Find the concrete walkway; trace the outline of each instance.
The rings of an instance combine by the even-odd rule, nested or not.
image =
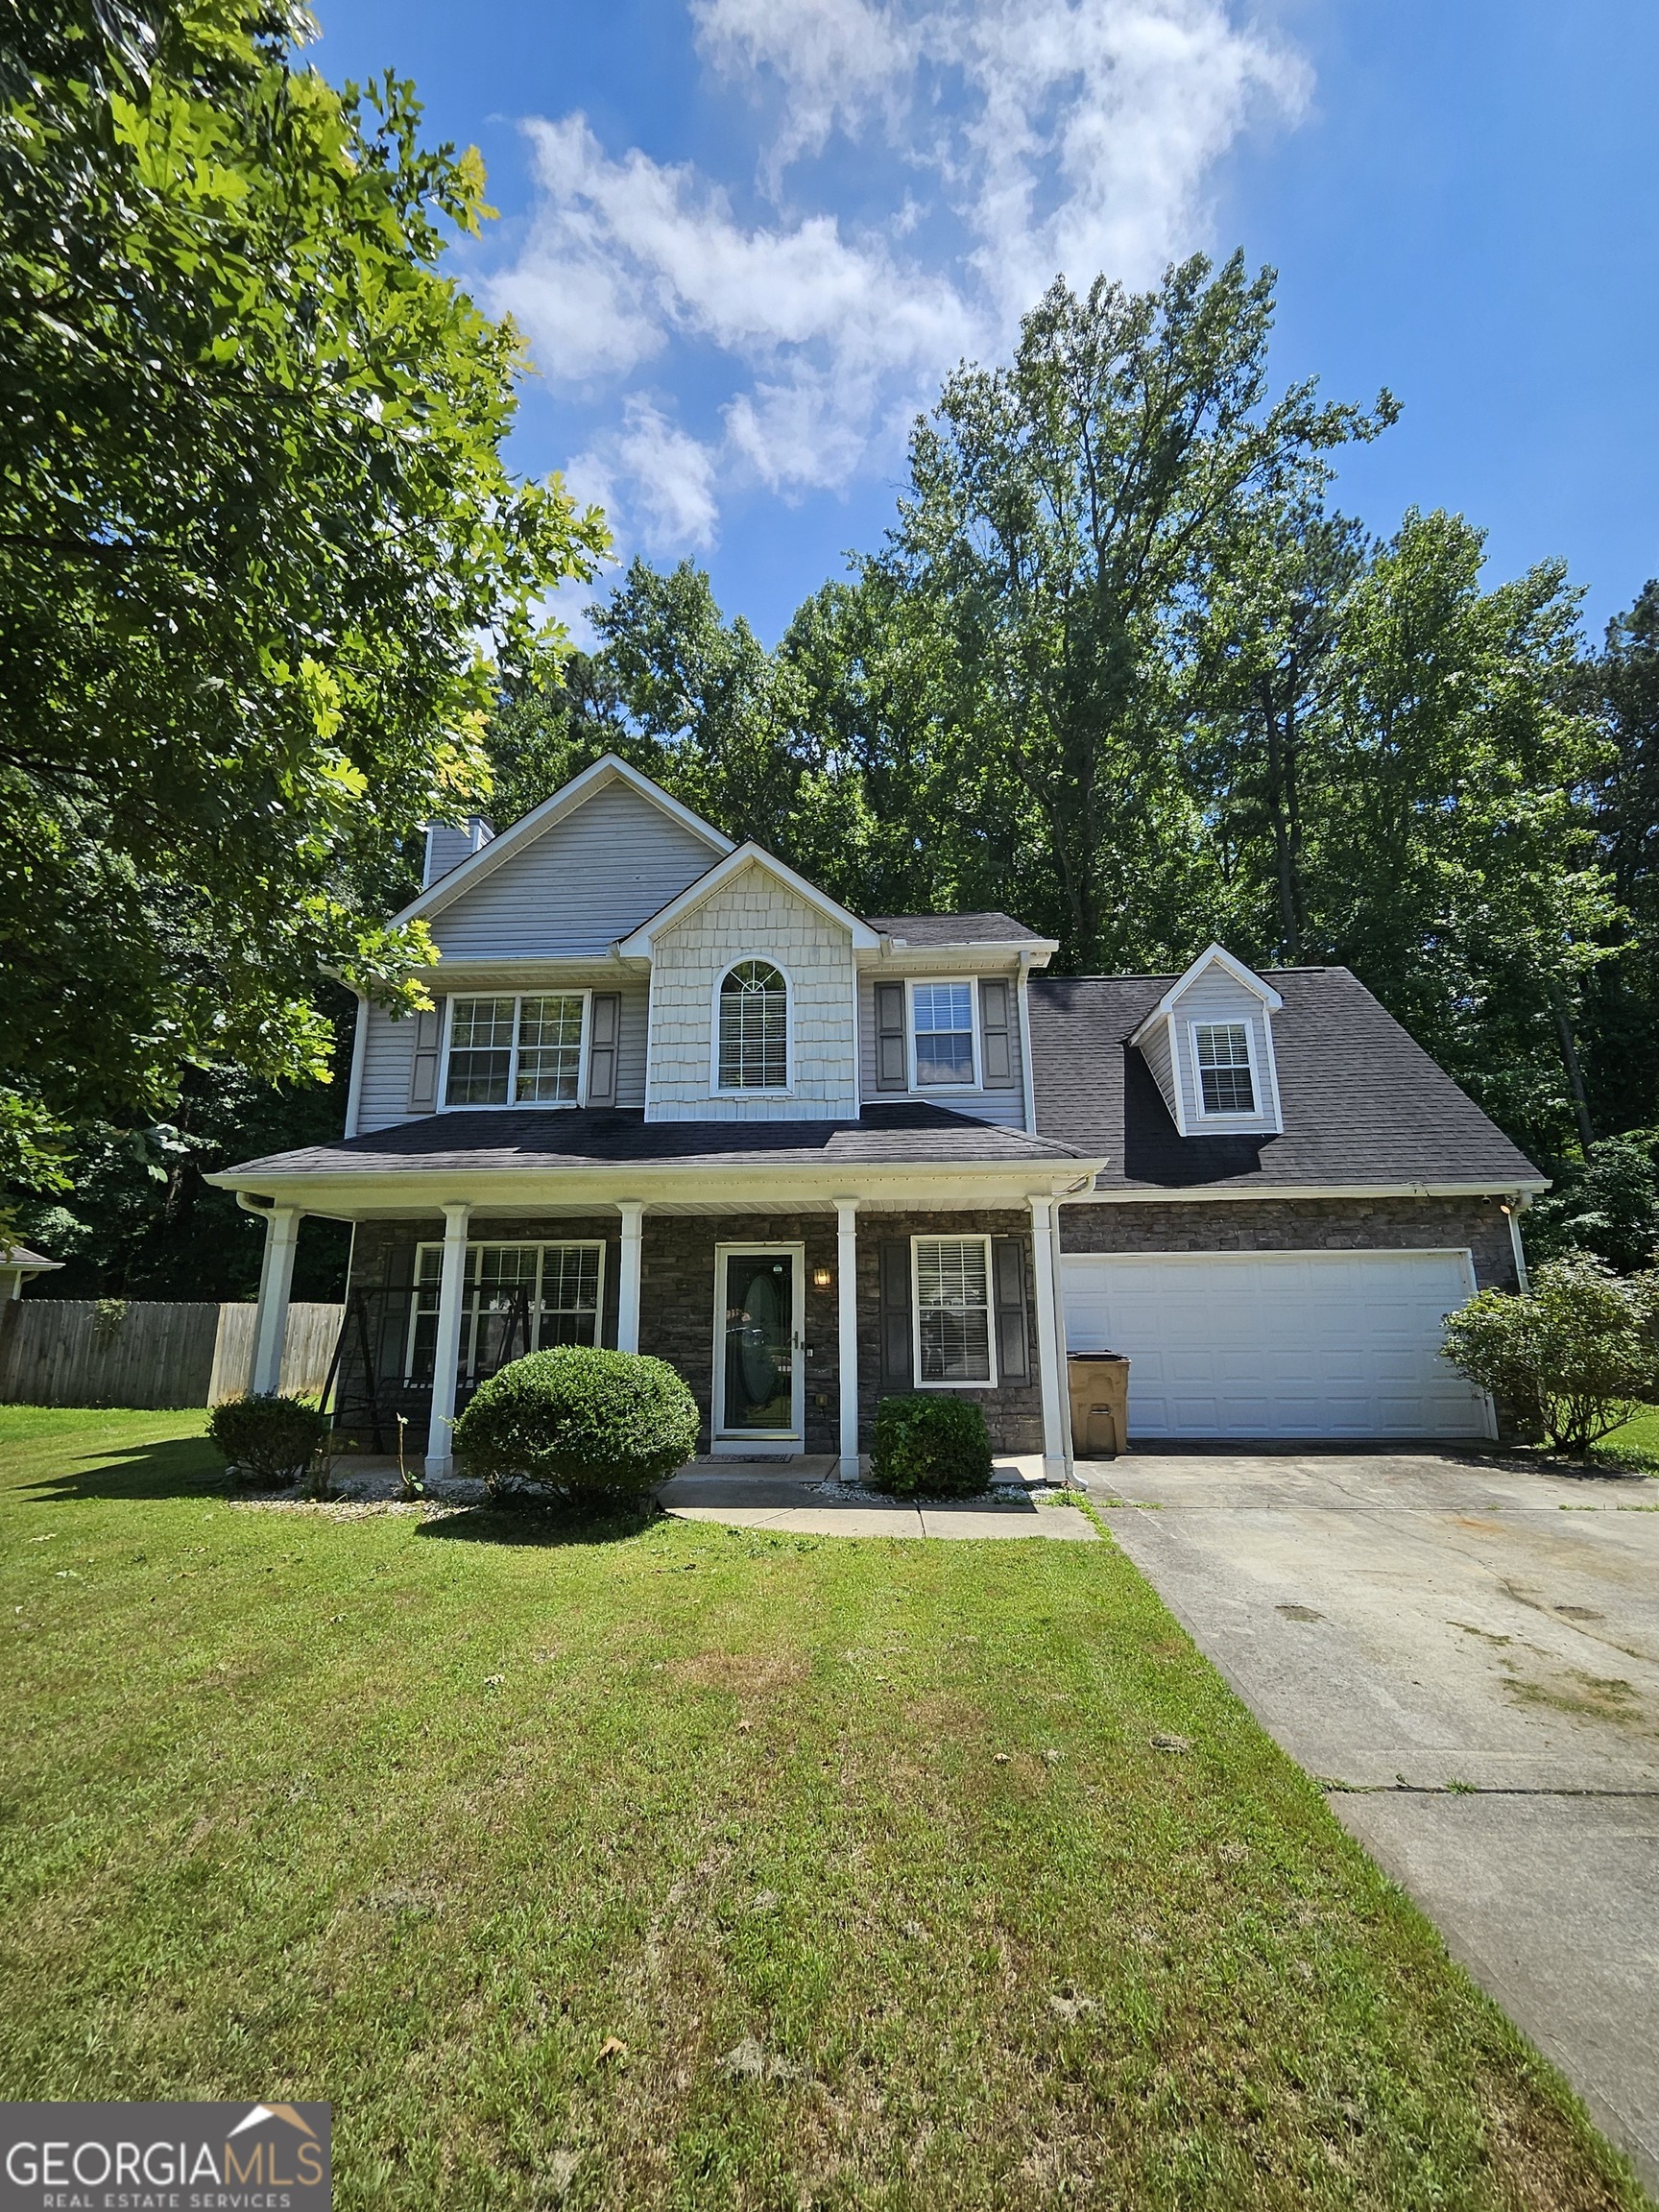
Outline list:
[[[1116,1536],[1280,1744],[1330,1787],[1333,1811],[1438,1924],[1451,1949],[1580,2091],[1606,2133],[1633,2156],[1650,2191],[1659,2183],[1659,1481],[1551,1477],[1525,1466],[1423,1453],[1245,1455],[1144,1453],[1079,1471]]]
[[[1041,1460],[1015,1458],[996,1462],[993,1499],[917,1504],[836,1480],[833,1458],[805,1455],[772,1463],[701,1458],[671,1479],[659,1494],[665,1509],[678,1517],[778,1531],[857,1537],[973,1539],[1043,1538],[1090,1542],[1098,1540],[1088,1517],[1041,1491]]]

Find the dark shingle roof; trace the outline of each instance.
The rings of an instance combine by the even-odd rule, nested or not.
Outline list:
[[[1008,915],[997,912],[980,913],[878,916],[863,917],[870,927],[917,947],[952,946],[990,943],[1046,942],[1041,934]]]
[[[611,1110],[445,1112],[349,1140],[263,1157],[223,1172],[244,1188],[262,1173],[360,1175],[406,1169],[447,1171],[551,1171],[637,1165],[732,1166],[745,1165],[809,1166],[1011,1164],[1078,1156],[1064,1140],[1033,1137],[923,1103],[866,1108],[857,1121],[812,1120],[646,1122],[640,1111]]]
[[[1497,1190],[1541,1180],[1537,1170],[1346,969],[1332,968],[1264,972],[1285,1002],[1272,1026],[1285,1131],[1280,1135],[1180,1138],[1149,1070],[1128,1040],[1175,977],[1033,977],[1028,987],[1039,1132],[1109,1160],[1099,1189],[1474,1184]]]

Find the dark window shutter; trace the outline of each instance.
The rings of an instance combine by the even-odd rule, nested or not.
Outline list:
[[[613,993],[602,994],[594,993],[590,1006],[590,1026],[587,1102],[589,1107],[612,1107],[615,1106],[620,1010],[620,995]]]
[[[1021,1238],[995,1238],[992,1245],[998,1339],[998,1382],[1026,1383],[1031,1380],[1030,1331],[1026,1290],[1026,1246]]]
[[[408,1110],[413,1114],[430,1113],[436,1110],[445,1000],[438,998],[431,1009],[415,1016]]]
[[[908,1076],[905,1027],[904,987],[902,982],[878,982],[875,987],[877,1040],[876,1088],[880,1091],[908,1090]]]
[[[908,1240],[888,1238],[879,1244],[880,1382],[885,1390],[907,1390],[912,1387],[911,1256]]]
[[[1011,1088],[1017,1085],[1012,1026],[1011,987],[1005,979],[985,978],[980,983],[982,1078],[985,1088]]]

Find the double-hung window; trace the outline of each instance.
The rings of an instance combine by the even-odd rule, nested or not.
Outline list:
[[[448,1106],[574,1105],[580,1102],[585,994],[459,998],[452,1000],[445,1101]]]
[[[914,1084],[917,1089],[949,1086],[974,1086],[975,1079],[975,1062],[972,982],[961,982],[913,984],[911,1002],[915,1063]]]
[[[482,1379],[507,1360],[532,1350],[565,1344],[594,1345],[598,1342],[604,1244],[585,1241],[562,1243],[483,1242],[468,1244],[458,1369],[464,1379]],[[437,1333],[443,1252],[441,1243],[419,1246],[407,1365],[412,1378],[424,1382],[432,1379]]]
[[[915,1238],[912,1245],[917,1382],[922,1387],[996,1383],[991,1307],[991,1240],[983,1236],[959,1238]]]
[[[1247,1026],[1241,1022],[1193,1024],[1193,1037],[1203,1112],[1207,1115],[1252,1114],[1257,1110]]]

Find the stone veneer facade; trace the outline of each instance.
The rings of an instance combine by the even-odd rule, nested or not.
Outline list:
[[[1191,1200],[1181,1202],[1069,1202],[1060,1209],[1062,1250],[1075,1253],[1126,1253],[1386,1249],[1470,1249],[1479,1288],[1517,1289],[1510,1228],[1498,1198],[1382,1198],[1357,1199]]]

